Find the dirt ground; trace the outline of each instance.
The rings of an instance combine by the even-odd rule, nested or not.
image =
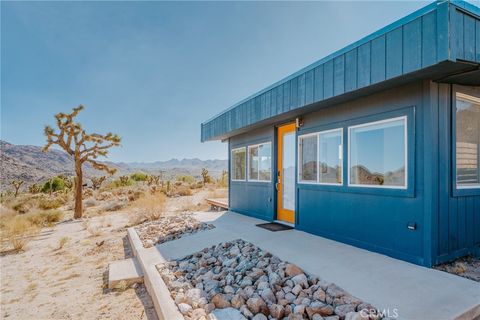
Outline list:
[[[1,319],[156,319],[152,303],[143,285],[120,292],[111,291],[106,288],[108,262],[126,258],[131,256],[124,226],[129,222],[126,213],[119,212],[103,216],[90,218],[90,231],[84,229],[81,221],[68,221],[61,223],[50,229],[45,229],[29,243],[25,252],[0,256],[1,272]],[[62,249],[58,249],[61,237],[68,237],[68,241]]]
[[[12,254],[5,253],[0,256],[1,278],[1,289],[0,293],[1,305],[0,319],[157,319],[154,311],[152,302],[143,285],[120,292],[106,289],[109,262],[132,257],[126,235],[126,226],[129,222],[129,208],[125,210],[88,218],[88,227],[85,222],[69,220],[60,223],[51,228],[46,228],[28,244],[24,252]],[[204,209],[203,198],[213,195],[211,191],[203,190],[190,196],[170,198],[167,203],[167,211],[176,211]],[[59,250],[60,238],[68,237],[67,243]]]

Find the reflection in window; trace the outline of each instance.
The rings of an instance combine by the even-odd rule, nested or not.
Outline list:
[[[317,158],[318,154],[317,149],[317,134],[304,136],[299,137],[300,173],[300,181],[311,182],[317,182]]]
[[[231,154],[231,160],[232,180],[245,180],[246,168],[246,149],[247,148],[243,147],[242,148],[232,149]]]
[[[248,179],[252,181],[271,181],[271,143],[265,143],[248,147],[248,164],[249,172]]]
[[[319,133],[319,183],[339,184],[342,184],[342,129],[336,129],[338,130],[324,132]]]
[[[394,188],[407,188],[406,175],[406,156],[407,152],[406,131],[406,117],[397,118],[349,127],[349,184],[354,185],[380,186]]]
[[[456,179],[458,188],[476,188],[480,187],[480,176],[479,163],[480,159],[479,155],[480,139],[480,97],[471,96],[463,93],[457,92],[456,97]]]

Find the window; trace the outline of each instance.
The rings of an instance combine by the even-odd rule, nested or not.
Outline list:
[[[402,117],[385,120],[349,127],[349,185],[360,186],[407,189],[407,117]]]
[[[456,181],[457,189],[468,188],[480,188],[480,159],[479,155],[480,141],[480,97],[471,96],[457,91],[456,96]]]
[[[231,167],[232,173],[231,177],[232,181],[243,181],[245,180],[246,170],[246,149],[247,148],[243,147],[242,148],[232,149],[231,154]]]
[[[253,145],[248,147],[248,181],[271,181],[271,142],[255,145]]]
[[[319,135],[319,182],[329,184],[342,184],[342,160],[343,156],[342,154],[343,150],[342,145],[343,144],[342,137],[343,136],[342,129],[337,129],[332,131],[320,132]]]
[[[300,175],[299,180],[303,182],[317,182],[317,159],[318,153],[317,149],[318,141],[318,134],[311,135],[301,136],[299,138],[300,171],[299,169]]]
[[[342,163],[343,141],[343,134],[342,129],[336,129],[305,135],[299,137],[299,164],[300,162],[299,178],[300,182],[307,182],[325,184],[342,184]]]

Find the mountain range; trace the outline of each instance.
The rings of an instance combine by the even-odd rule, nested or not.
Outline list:
[[[8,188],[12,180],[19,179],[25,181],[25,185],[43,182],[52,177],[61,174],[72,176],[74,175],[74,163],[72,157],[63,151],[52,149],[46,153],[42,152],[42,147],[29,145],[16,145],[0,140],[0,190],[4,190]],[[117,162],[105,161],[104,163],[117,169],[116,175],[124,175],[139,171],[151,174],[158,174],[161,172],[166,179],[171,179],[179,175],[190,175],[200,178],[202,168],[206,168],[211,176],[218,177],[223,170],[227,170],[227,160],[202,160],[195,158],[193,159],[171,159],[166,161],[144,162]],[[93,176],[106,174],[93,169],[90,165],[85,165],[84,170],[84,174],[87,178]]]

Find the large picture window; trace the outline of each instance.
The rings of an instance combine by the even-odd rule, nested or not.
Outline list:
[[[299,164],[300,162],[299,178],[300,182],[327,184],[342,184],[342,164],[343,142],[343,133],[342,129],[335,129],[311,134],[304,135],[299,137]]]
[[[271,142],[255,145],[253,145],[248,147],[248,181],[271,181]]]
[[[232,181],[244,181],[246,177],[246,149],[247,148],[243,147],[242,148],[238,148],[234,149],[231,150],[231,172],[232,170],[231,177]]]
[[[374,122],[349,127],[349,157],[348,161],[349,169],[349,185],[358,186],[407,189],[407,117],[402,117]]]
[[[467,188],[480,188],[480,159],[479,155],[480,143],[480,97],[469,95],[458,92],[456,94],[456,170],[456,184],[458,189]]]

